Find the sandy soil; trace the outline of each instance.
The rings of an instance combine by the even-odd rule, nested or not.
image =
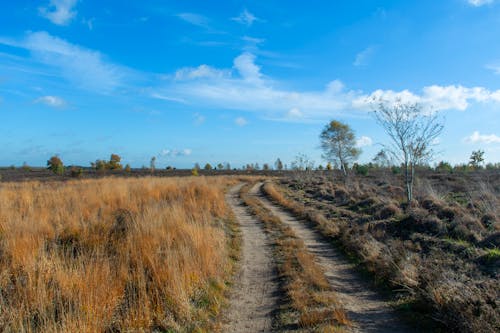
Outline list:
[[[226,320],[228,324],[223,328],[226,333],[261,332],[271,332],[274,313],[278,308],[279,294],[278,277],[275,264],[273,261],[271,244],[267,238],[261,222],[249,213],[239,197],[238,192],[242,184],[232,188],[227,195],[226,199],[240,224],[242,233],[242,257],[240,271],[235,284]]]
[[[354,323],[354,332],[412,332],[412,330],[399,320],[397,315],[384,298],[373,290],[367,282],[362,279],[356,271],[353,265],[318,232],[283,209],[273,203],[263,195],[259,193],[258,197],[267,209],[277,216],[286,224],[291,227],[295,234],[303,240],[308,250],[315,256],[322,267],[330,283],[339,296],[339,300],[347,311],[349,317]]]

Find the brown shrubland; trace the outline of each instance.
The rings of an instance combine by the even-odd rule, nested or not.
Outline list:
[[[424,330],[437,326],[446,331],[475,332],[495,332],[500,330],[500,290],[497,285],[500,274],[500,222],[500,176],[497,171],[469,174],[445,175],[428,171],[421,174],[415,193],[415,200],[409,208],[405,206],[400,179],[393,177],[376,175],[351,179],[348,187],[330,175],[317,177],[312,181],[297,180],[293,178],[284,178],[264,187],[265,192],[275,201],[310,222],[324,235],[328,237],[358,263],[361,269],[370,273],[375,282],[394,291],[395,301],[408,317]]]
[[[224,190],[227,180],[222,178],[148,178],[132,179],[114,178],[61,182],[42,182],[4,183],[0,184],[0,332],[107,332],[164,330],[187,331],[210,329],[216,325],[214,320],[223,302],[224,284],[232,268],[231,253],[237,245],[230,234],[229,212],[224,200]]]

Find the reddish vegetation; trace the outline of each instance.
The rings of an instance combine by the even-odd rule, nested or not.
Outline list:
[[[500,291],[498,287],[500,272],[500,210],[500,171],[486,171],[469,174],[446,174],[430,172],[423,172],[416,185],[415,200],[409,208],[404,203],[404,193],[399,176],[382,171],[367,177],[358,176],[345,182],[331,174],[315,175],[300,175],[279,180],[286,196],[270,186],[266,188],[269,195],[283,205],[314,222],[322,233],[339,242],[346,252],[356,257],[362,267],[370,272],[376,281],[397,290],[398,304],[412,316],[419,314],[418,319],[428,318],[449,330],[464,332],[492,332],[500,330]]]

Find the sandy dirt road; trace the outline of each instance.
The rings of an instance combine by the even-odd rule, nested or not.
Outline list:
[[[297,236],[303,240],[308,250],[315,256],[322,267],[328,280],[338,295],[340,301],[346,310],[350,319],[354,322],[353,332],[410,332],[414,331],[401,322],[397,315],[384,298],[372,289],[370,285],[360,277],[353,264],[346,260],[343,255],[330,244],[320,233],[301,221],[285,210],[272,202],[257,190],[257,196],[264,206],[291,228]],[[258,183],[259,188],[263,185]]]
[[[262,223],[255,217],[250,214],[239,197],[238,193],[243,183],[230,189],[226,197],[227,201],[240,224],[242,235],[242,254],[241,265],[232,294],[224,331],[228,333],[271,332],[275,312],[278,308],[279,294],[278,276],[272,254],[272,247],[264,231]]]

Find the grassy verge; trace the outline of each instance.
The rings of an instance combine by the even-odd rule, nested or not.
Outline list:
[[[280,219],[275,216],[262,205],[258,199],[248,194],[251,185],[247,185],[242,188],[240,193],[241,197],[252,213],[262,221],[274,245],[274,252],[282,280],[281,287],[287,296],[286,303],[282,307],[278,323],[281,332],[291,328],[299,328],[299,331],[310,332],[342,332],[343,328],[350,325],[345,312],[338,303],[336,296],[319,265],[315,262],[315,258],[306,249],[302,241],[296,237],[292,230],[282,223]]]
[[[0,332],[123,332],[127,331],[212,332],[219,327],[218,316],[225,303],[226,292],[239,252],[238,227],[225,202],[224,190],[232,180],[221,178],[159,178],[150,177],[138,179],[111,178],[62,182],[46,182],[2,183],[0,187]]]

